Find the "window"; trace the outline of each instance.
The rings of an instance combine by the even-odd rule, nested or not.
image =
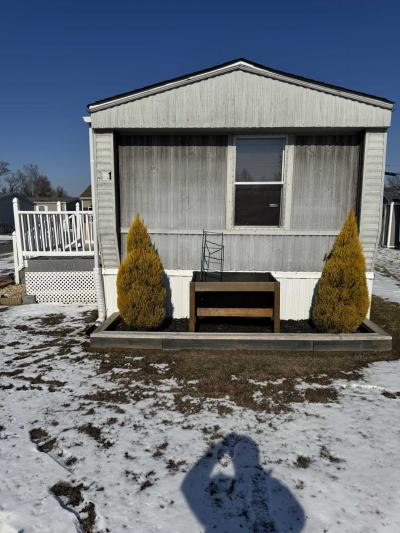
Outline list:
[[[281,225],[281,214],[282,192],[284,180],[283,169],[285,142],[285,138],[267,138],[237,137],[236,142],[236,159],[234,193],[234,226],[273,226],[277,227]]]

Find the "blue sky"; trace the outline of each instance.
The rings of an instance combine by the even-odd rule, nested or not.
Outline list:
[[[399,34],[400,2],[392,0],[355,0],[265,1],[205,0],[198,1],[74,0],[14,0],[1,4],[0,62],[0,159],[9,161],[13,169],[28,163],[35,163],[58,184],[64,185],[70,194],[78,194],[89,182],[87,129],[81,118],[86,112],[86,104],[95,100],[210,66],[241,56],[278,69],[386,97],[400,103],[400,39]],[[400,171],[400,118],[395,110],[389,137],[387,164],[390,170]]]

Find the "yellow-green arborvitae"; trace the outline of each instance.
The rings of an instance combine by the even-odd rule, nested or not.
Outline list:
[[[118,307],[121,315],[127,325],[136,329],[151,329],[156,327],[165,319],[165,301],[166,291],[163,284],[164,270],[160,259],[151,241],[146,228],[141,218],[137,215],[128,233],[127,250],[127,255],[120,265],[117,281]]]
[[[317,292],[311,315],[314,323],[319,331],[333,333],[350,333],[356,331],[366,317],[368,312],[370,302],[366,278],[366,265],[361,243],[359,237],[357,223],[354,211],[351,209],[326,262],[317,288]]]
[[[153,246],[145,225],[139,214],[136,214],[135,218],[129,229],[127,239],[127,253],[136,249],[141,249],[141,250],[154,248]]]

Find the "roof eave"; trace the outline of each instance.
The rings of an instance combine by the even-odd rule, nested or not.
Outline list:
[[[94,102],[88,105],[89,112],[95,112],[148,96],[176,88],[180,86],[223,74],[236,70],[241,70],[272,78],[304,87],[372,105],[390,110],[394,108],[394,102],[381,97],[359,92],[313,80],[276,70],[243,59],[233,61],[204,70],[196,72],[139,89]]]

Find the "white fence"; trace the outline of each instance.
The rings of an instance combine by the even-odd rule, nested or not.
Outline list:
[[[60,201],[57,206],[57,211],[33,211],[19,210],[18,198],[14,198],[13,203],[15,226],[15,231],[13,235],[15,271],[18,283],[19,273],[27,258],[42,256],[62,257],[69,256],[84,256],[89,257],[94,255],[93,215],[92,211],[81,211],[78,202],[75,211],[62,211]]]

